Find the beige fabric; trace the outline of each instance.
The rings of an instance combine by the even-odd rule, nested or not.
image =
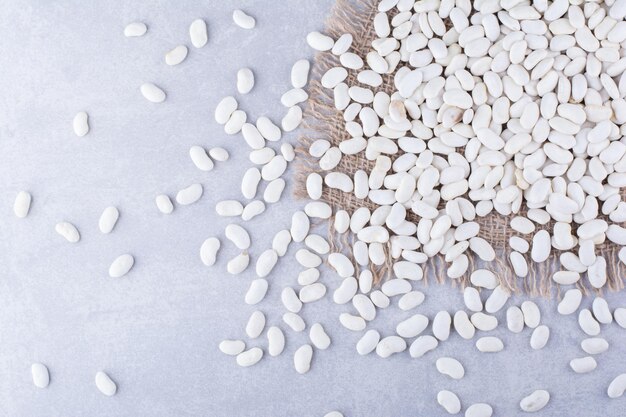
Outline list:
[[[326,139],[334,146],[350,138],[344,127],[343,111],[335,110],[332,91],[321,86],[319,80],[328,69],[340,65],[338,57],[329,52],[316,54],[312,68],[309,95],[303,122],[306,134],[300,138],[297,150],[297,183],[295,193],[298,198],[307,198],[305,182],[309,173],[318,172],[324,176],[317,159],[308,154],[308,146],[317,139]],[[546,262],[538,264],[533,263],[528,253],[525,257],[529,266],[529,276],[520,279],[514,275],[509,259],[508,238],[518,234],[509,227],[511,217],[494,213],[474,220],[480,224],[479,236],[487,240],[497,252],[496,262],[484,263],[469,250],[465,253],[470,257],[470,267],[464,276],[453,281],[462,286],[469,284],[469,275],[475,268],[485,268],[495,272],[502,285],[513,292],[522,290],[532,295],[549,295],[559,291],[550,277],[561,268],[558,258],[561,252],[553,252]],[[370,42],[374,39],[373,18],[377,11],[377,0],[338,0],[326,23],[325,33],[336,39],[344,33],[350,33],[354,38],[351,51],[359,54],[365,61],[365,56],[371,49]],[[622,289],[624,285],[623,279],[626,268],[618,259],[619,246],[608,242],[598,247],[598,251],[606,258],[608,278],[605,288],[612,290]],[[367,207],[372,211],[379,206],[370,201],[357,199],[353,194],[325,187],[321,200],[330,203],[335,211],[343,209],[351,213],[359,207]],[[370,172],[374,162],[366,160],[362,154],[344,155],[336,170],[352,176],[356,170],[361,169]],[[439,282],[448,279],[446,275],[447,264],[441,255],[430,260],[424,265],[425,279],[434,278]],[[348,254],[354,238],[350,233],[341,236],[333,230],[331,218],[328,234],[334,249]],[[388,254],[385,265],[370,267],[377,282],[390,276],[393,261]],[[384,84],[375,91],[393,92],[392,76],[384,76]],[[591,288],[584,275],[577,286],[586,294]],[[356,85],[357,71],[349,70],[348,85]],[[408,210],[408,220],[417,222],[420,218]],[[552,223],[543,227],[539,225],[537,230],[543,228],[552,231]]]

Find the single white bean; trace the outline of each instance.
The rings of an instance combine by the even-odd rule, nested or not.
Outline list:
[[[388,336],[379,341],[376,347],[376,353],[382,358],[387,358],[392,355],[398,353],[402,352],[407,348],[406,342],[404,339],[398,336]]]
[[[446,390],[441,390],[437,395],[437,402],[450,414],[458,414],[461,409],[461,403],[457,395],[450,391]]]
[[[170,198],[166,195],[162,194],[159,194],[155,199],[156,204],[159,211],[164,214],[170,214],[173,212],[173,208],[174,208]]]
[[[608,386],[607,393],[610,398],[617,398],[622,396],[626,390],[626,373],[623,373],[614,378]]]
[[[316,323],[311,326],[309,334],[310,339],[314,346],[319,349],[324,350],[330,346],[331,340],[330,338],[320,323]]]
[[[293,88],[304,88],[308,82],[308,78],[310,65],[309,61],[305,59],[302,59],[295,62],[291,70],[291,81]]]
[[[26,191],[20,191],[16,196],[13,209],[15,214],[18,218],[24,218],[29,214],[32,198],[30,193]]]
[[[306,329],[306,324],[302,318],[302,317],[295,313],[291,312],[286,312],[288,313],[283,314],[283,321],[295,332],[301,332]]]
[[[263,330],[265,326],[266,321],[265,316],[262,312],[257,310],[252,313],[247,323],[245,331],[248,336],[252,339],[259,337]]]
[[[88,115],[85,111],[81,111],[74,116],[73,123],[73,128],[74,132],[78,137],[82,137],[86,135],[89,131]]]
[[[205,21],[201,19],[196,19],[190,24],[189,31],[190,38],[192,43],[194,47],[199,48],[203,47],[208,42],[207,26]]]
[[[144,35],[147,31],[147,27],[144,23],[140,22],[134,22],[127,25],[124,30],[124,35],[127,37],[140,37]]]
[[[166,95],[164,91],[153,83],[143,83],[140,87],[141,94],[149,101],[155,103],[160,103],[166,100]]]
[[[215,208],[218,215],[225,217],[230,217],[242,215],[243,211],[243,205],[239,201],[233,200],[224,200],[217,203]]]
[[[544,390],[536,390],[526,397],[523,398],[520,402],[520,407],[523,411],[528,412],[536,412],[542,409],[546,406],[550,399],[550,395],[548,391]]]
[[[219,350],[223,353],[232,356],[236,356],[245,350],[245,343],[241,340],[223,340],[219,345]]]
[[[279,355],[283,352],[285,344],[285,339],[284,334],[281,329],[275,326],[273,326],[268,329],[267,333],[268,343],[268,353],[274,357]]]
[[[466,410],[465,417],[491,417],[493,413],[493,410],[491,406],[485,403],[476,403],[469,406]]]
[[[457,380],[462,379],[465,373],[464,369],[461,363],[457,360],[453,358],[449,357],[442,357],[436,360],[436,367],[439,372],[452,378]]]
[[[245,296],[245,303],[249,305],[254,305],[260,302],[264,299],[267,292],[268,286],[268,282],[264,279],[260,278],[252,281],[248,290]]]
[[[70,243],[77,243],[80,239],[80,234],[77,228],[72,224],[68,222],[61,222],[55,225],[55,231],[63,237]]]
[[[188,52],[188,48],[183,45],[179,45],[174,48],[165,54],[165,61],[167,65],[173,66],[177,65],[181,63],[186,59]]]
[[[359,355],[366,355],[370,353],[375,350],[380,340],[380,334],[376,330],[370,329],[361,337],[357,343],[356,348]]]
[[[240,254],[236,256],[227,263],[227,271],[231,274],[236,275],[242,273],[248,267],[250,259],[248,252],[246,250]]]
[[[127,274],[132,268],[134,264],[134,257],[129,254],[124,254],[117,257],[111,264],[109,268],[109,276],[113,278],[118,278],[123,276]]]
[[[102,233],[107,234],[111,232],[115,226],[119,218],[119,212],[117,208],[112,206],[108,206],[110,207],[105,208],[101,215],[99,219],[99,229]]]
[[[502,341],[498,337],[492,336],[483,337],[478,339],[476,344],[477,349],[481,352],[490,353],[494,353],[503,350],[504,346]]]
[[[581,348],[587,353],[592,355],[602,353],[608,350],[609,346],[608,342],[602,338],[595,337],[591,338],[584,339],[581,343]]]
[[[411,345],[409,351],[411,358],[417,358],[421,357],[428,352],[435,349],[438,345],[438,341],[435,337],[428,335],[418,336],[415,340]]]
[[[235,98],[231,96],[227,96],[222,98],[216,107],[215,112],[215,118],[216,122],[222,125],[226,124],[230,118],[233,112],[238,109],[238,104]]]
[[[200,146],[195,145],[189,148],[189,153],[190,157],[195,166],[199,169],[206,172],[210,171],[214,168],[214,164],[210,157],[204,148]]]
[[[242,250],[245,250],[249,248],[251,243],[250,237],[248,233],[244,228],[239,225],[235,224],[228,224],[225,229],[225,235],[228,239],[234,243],[236,247]]]
[[[233,12],[232,18],[235,24],[240,27],[244,29],[254,29],[256,22],[254,18],[243,11],[236,8]]]
[[[312,346],[305,344],[297,349],[294,355],[294,365],[296,370],[299,374],[303,374],[307,373],[310,369],[313,352]]]
[[[532,349],[537,350],[542,349],[547,343],[550,335],[550,331],[548,327],[544,325],[540,325],[533,330],[530,341],[530,345]]]
[[[254,86],[254,75],[252,71],[248,68],[241,68],[237,73],[237,89],[240,94],[246,94],[250,92]]]
[[[596,368],[597,364],[594,358],[590,356],[586,356],[588,357],[577,358],[570,361],[570,367],[577,373],[586,373],[590,372]]]
[[[98,371],[95,376],[95,382],[96,386],[100,392],[106,396],[112,396],[116,394],[117,388],[116,384],[106,373],[102,371]]]
[[[31,372],[34,385],[39,388],[45,388],[49,385],[50,379],[48,368],[44,364],[40,363],[33,363],[31,366]]]
[[[253,366],[261,360],[263,356],[263,350],[257,347],[254,347],[237,355],[236,360],[237,364],[242,367],[246,367]]]
[[[181,205],[189,205],[194,203],[198,201],[202,196],[203,192],[203,188],[201,184],[193,184],[179,191],[176,196],[176,202]]]
[[[215,264],[216,260],[217,253],[220,248],[221,244],[219,240],[214,237],[210,237],[205,240],[201,246],[200,251],[200,257],[203,264],[207,266],[211,266]]]

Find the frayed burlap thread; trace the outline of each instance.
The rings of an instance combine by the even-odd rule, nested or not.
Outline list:
[[[523,292],[533,296],[560,295],[558,286],[552,281],[552,275],[561,269],[559,258],[560,252],[553,251],[545,262],[535,263],[530,258],[530,252],[523,255],[528,265],[528,274],[524,277],[516,277],[509,257],[511,250],[508,244],[510,236],[519,236],[529,241],[530,237],[521,235],[510,228],[510,221],[515,215],[505,216],[494,212],[474,220],[481,226],[479,236],[488,241],[496,251],[496,259],[491,262],[482,261],[479,256],[468,250],[469,265],[468,272],[459,278],[452,280],[447,277],[447,264],[441,255],[431,258],[423,265],[425,282],[432,278],[440,283],[447,279],[454,284],[464,287],[470,283],[470,273],[477,268],[484,268],[493,271],[498,278],[499,284],[513,292]],[[335,109],[333,92],[320,84],[321,77],[328,69],[340,65],[338,57],[329,52],[320,52],[315,55],[309,83],[309,95],[304,114],[303,125],[305,133],[300,137],[296,152],[296,179],[295,196],[307,199],[306,178],[312,172],[323,174],[317,160],[308,153],[309,146],[318,139],[326,139],[335,147],[351,136],[346,132],[343,111]],[[353,38],[351,50],[365,60],[367,53],[372,50],[371,43],[375,36],[372,20],[377,12],[378,0],[337,0],[326,22],[325,33],[336,39],[346,33],[351,34]],[[332,217],[329,221],[328,233],[331,250],[344,253],[352,259],[357,275],[363,267],[372,271],[376,284],[393,275],[391,251],[388,243],[385,247],[385,261],[380,265],[358,266],[350,250],[356,237],[349,231],[340,235],[334,228]],[[607,282],[604,288],[614,291],[623,289],[626,269],[623,263],[619,261],[618,254],[621,247],[608,241],[596,247],[596,251],[607,260]],[[379,207],[368,199],[357,199],[354,194],[324,187],[320,200],[329,203],[335,212],[345,210],[350,214],[360,207],[366,207],[372,211]],[[374,164],[360,153],[356,155],[344,155],[334,171],[345,173],[351,177],[360,169],[370,172]],[[393,74],[383,76],[383,84],[373,92],[383,91],[390,94],[394,91]],[[585,275],[576,285],[585,294],[600,291],[592,288]],[[346,84],[351,85],[360,85],[357,80],[357,71],[349,70]],[[409,211],[407,217],[409,221],[417,222],[420,218]],[[553,223],[538,227],[552,232]],[[520,215],[527,211],[522,208]]]

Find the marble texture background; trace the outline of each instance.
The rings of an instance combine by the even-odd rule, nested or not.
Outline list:
[[[438,391],[446,388],[459,394],[464,408],[477,401],[492,404],[496,416],[519,416],[518,400],[536,389],[549,389],[553,400],[538,416],[626,416],[626,398],[611,400],[605,395],[609,380],[626,370],[626,331],[614,325],[602,328],[612,349],[598,357],[598,370],[586,375],[576,376],[568,366],[569,360],[584,355],[578,344],[584,337],[574,318],[556,316],[554,301],[540,301],[544,321],[553,334],[543,351],[530,351],[530,329],[516,336],[501,328],[491,333],[502,337],[507,348],[499,354],[480,354],[471,342],[455,336],[421,360],[411,359],[407,353],[383,360],[374,355],[359,357],[353,348],[360,335],[341,328],[336,317],[349,306],[336,306],[329,298],[306,307],[302,314],[308,324],[321,321],[333,340],[330,350],[315,352],[311,372],[302,377],[293,370],[292,352],[308,340],[307,333],[288,332],[286,350],[279,358],[266,358],[251,369],[242,369],[216,348],[221,339],[243,337],[246,319],[255,308],[243,304],[243,296],[254,274],[253,267],[236,278],[225,273],[226,262],[237,252],[225,241],[216,266],[208,269],[199,261],[198,250],[205,237],[222,234],[229,220],[216,216],[214,206],[220,199],[239,198],[239,179],[249,165],[247,148],[241,136],[227,136],[213,118],[214,107],[223,96],[235,93],[235,72],[246,65],[254,70],[257,84],[251,94],[237,98],[250,119],[266,115],[278,122],[285,111],[278,99],[288,89],[291,63],[313,54],[304,41],[307,32],[322,29],[333,0],[238,1],[61,1],[29,0],[3,3],[0,26],[0,214],[0,415],[16,417],[90,416],[95,417],[152,416],[321,416],[335,408],[348,416],[444,416],[435,399]],[[304,203],[292,199],[290,179],[283,199],[245,226],[253,236],[253,263],[277,231],[289,226],[291,213]],[[271,275],[269,297],[258,307],[267,314],[268,322],[286,328],[281,319],[280,290],[294,283],[299,270],[293,245]],[[191,48],[187,61],[175,68],[164,65],[163,56],[171,47],[188,42],[188,23],[200,16],[209,23],[209,43],[202,49]],[[153,201],[158,192],[170,195],[196,181],[206,188],[200,203],[176,209],[170,217],[159,214]],[[225,146],[232,158],[207,174],[195,169],[188,156],[190,145]],[[439,310],[455,311],[463,301],[456,289],[430,285],[421,311],[432,316]],[[465,365],[466,378],[456,382],[437,373],[433,361],[443,355],[455,356]],[[128,252],[136,257],[135,267],[125,279],[110,279],[107,274],[109,263],[119,254]],[[122,213],[114,233],[102,236],[97,227],[99,214],[108,205],[116,205]],[[371,326],[389,335],[397,322],[409,315],[394,307],[380,313]],[[33,192],[33,206],[25,221],[12,216],[13,198],[22,188]],[[52,384],[44,391],[33,387],[29,366],[37,360],[49,366]],[[95,372],[103,369],[118,383],[118,394],[110,399],[100,394],[93,383]],[[167,91],[166,103],[151,105],[138,93],[142,82],[155,82]],[[75,223],[83,235],[79,244],[67,244],[54,231],[55,223],[65,220]],[[257,29],[248,32],[232,24],[231,12],[240,7],[257,18]],[[71,128],[72,117],[82,109],[90,114],[91,133],[77,139]],[[137,19],[148,23],[149,33],[141,38],[127,39],[121,34],[125,25]],[[325,271],[321,279],[331,290],[337,286],[337,276]],[[626,306],[625,294],[609,294],[611,306]],[[248,345],[266,347],[264,336]],[[297,131],[284,136],[284,140],[295,143]]]

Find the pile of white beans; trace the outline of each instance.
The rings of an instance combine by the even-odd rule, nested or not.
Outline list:
[[[498,327],[497,313],[504,309],[511,294],[488,268],[469,271],[470,255],[491,263],[497,253],[486,240],[478,237],[480,226],[476,219],[494,212],[504,216],[514,215],[509,226],[518,233],[509,240],[511,266],[517,278],[528,276],[527,254],[534,263],[546,262],[553,251],[560,251],[561,268],[551,278],[567,290],[557,308],[562,315],[577,313],[583,294],[575,285],[585,279],[592,288],[600,289],[607,283],[607,260],[595,248],[608,240],[618,245],[626,245],[626,230],[617,224],[626,220],[626,203],[621,201],[620,188],[626,184],[626,144],[622,139],[622,125],[626,120],[626,62],[621,45],[626,39],[626,1],[598,3],[503,1],[382,0],[373,22],[376,35],[365,58],[351,52],[353,37],[347,33],[336,39],[317,32],[308,34],[307,41],[314,50],[335,54],[337,64],[322,75],[321,86],[332,90],[335,108],[342,112],[349,138],[336,145],[322,138],[312,143],[307,152],[319,162],[319,171],[309,174],[305,184],[311,202],[293,216],[291,229],[278,232],[271,247],[258,257],[255,278],[244,300],[253,305],[263,300],[269,284],[266,278],[291,242],[306,244],[294,256],[304,269],[298,277],[299,289],[284,287],[281,298],[287,311],[282,319],[292,332],[303,332],[307,325],[298,314],[305,304],[322,299],[328,290],[318,279],[324,259],[342,279],[331,296],[338,305],[351,303],[354,310],[340,314],[339,321],[348,331],[364,332],[355,349],[363,356],[375,351],[382,359],[407,350],[412,357],[421,357],[448,339],[452,328],[464,339],[473,339],[477,331],[490,331]],[[431,319],[418,313],[396,324],[395,334],[385,336],[367,326],[381,309],[387,308],[396,296],[400,310],[412,310],[421,304],[426,296],[412,287],[425,276],[421,265],[436,255],[444,255],[450,280],[469,274],[471,285],[463,291],[467,311],[440,311]],[[571,359],[570,366],[575,373],[590,372],[598,366],[593,356],[608,350],[608,342],[599,336],[602,324],[616,323],[626,328],[626,309],[611,311],[605,299],[597,295],[591,309],[580,309],[578,321],[587,338],[580,343],[587,356]],[[513,334],[532,327],[531,349],[543,349],[551,335],[535,302],[527,301],[506,308],[506,325]],[[242,193],[251,199],[260,180],[273,181],[284,172],[288,159],[267,150],[260,135],[251,135],[242,130],[245,140],[257,153],[268,153],[260,173],[253,167],[243,178]],[[310,342],[295,350],[294,367],[299,374],[309,372],[315,348],[326,349],[331,341],[319,322],[310,327]],[[332,252],[327,240],[309,231],[312,219],[328,219],[338,234],[350,232],[357,237],[349,253]],[[324,186],[377,204],[377,210],[336,211],[321,200]],[[247,350],[244,340],[224,340],[219,348],[226,354],[236,355],[239,366],[250,366],[262,359],[263,350],[257,346]],[[521,399],[519,406],[525,412],[539,411],[549,403],[550,393],[539,388]],[[227,231],[226,237],[245,252],[228,262],[229,273],[241,273],[249,264],[247,245]],[[393,277],[374,289],[371,268],[387,263],[386,246],[393,259]],[[359,154],[373,163],[373,169],[346,173],[340,170],[341,159]],[[455,358],[438,358],[436,369],[456,380],[464,377],[464,368]],[[273,325],[267,331],[269,355],[278,356],[285,346],[285,333]],[[442,390],[436,400],[451,415],[462,411],[460,399],[452,391]],[[260,311],[253,312],[245,329],[248,339],[261,336],[267,317]],[[476,339],[477,351],[489,353],[501,351],[505,343],[495,335]],[[283,104],[291,107],[308,98],[300,83],[283,95]],[[607,385],[611,399],[624,393],[626,377],[623,373]],[[484,403],[467,406],[466,416],[491,416],[492,407]],[[394,92],[388,95],[382,87],[384,74],[393,74]],[[244,205],[227,202],[234,209],[217,211],[223,215],[241,215]],[[219,245],[213,240],[206,258],[213,262]],[[298,79],[308,65],[295,64],[292,79]],[[229,111],[239,126],[245,123],[231,104]],[[406,219],[409,210],[420,218],[417,224]],[[479,288],[492,291],[484,303]],[[542,227],[555,222],[552,233]],[[626,250],[620,250],[620,259],[626,262]],[[222,102],[215,116],[224,114]],[[432,335],[421,334],[431,325]]]
[[[332,90],[336,109],[342,112],[350,138],[336,146],[320,138],[307,150],[319,163],[319,172],[309,174],[305,185],[311,201],[293,215],[290,229],[277,231],[271,246],[256,257],[255,275],[243,300],[252,307],[263,302],[269,286],[267,278],[291,245],[296,243],[295,259],[302,267],[295,286],[282,288],[283,321],[290,333],[308,330],[310,342],[295,349],[294,368],[300,375],[310,371],[315,349],[327,349],[332,341],[321,323],[307,324],[299,314],[306,304],[316,302],[329,292],[320,279],[322,263],[327,262],[341,279],[331,291],[334,303],[353,307],[339,316],[339,322],[350,331],[363,333],[355,348],[360,356],[374,352],[383,359],[407,350],[412,358],[422,357],[448,339],[452,330],[467,340],[496,328],[502,319],[513,334],[531,327],[530,348],[543,349],[551,335],[534,301],[505,307],[511,294],[488,268],[470,271],[467,251],[488,263],[497,255],[487,241],[477,236],[481,228],[475,220],[494,211],[504,216],[515,215],[509,226],[525,237],[510,238],[510,261],[518,278],[528,276],[527,253],[534,263],[545,262],[553,251],[560,251],[561,269],[551,278],[567,290],[556,308],[561,315],[577,314],[585,338],[580,345],[587,356],[570,359],[573,372],[584,373],[596,369],[595,357],[610,347],[600,335],[603,325],[615,322],[626,329],[626,308],[611,309],[605,299],[596,295],[591,309],[579,309],[583,293],[574,286],[585,278],[592,288],[601,289],[607,281],[606,261],[595,248],[607,240],[625,246],[626,230],[617,224],[626,220],[626,203],[621,201],[620,188],[626,185],[626,145],[621,127],[626,120],[626,56],[626,0],[604,2],[501,0],[381,0],[373,23],[376,35],[365,58],[351,52],[353,37],[347,33],[336,39],[314,31],[306,39],[313,49],[335,55],[337,64],[321,77],[322,86]],[[283,177],[295,154],[292,144],[281,142],[283,132],[296,130],[304,117],[300,104],[308,99],[309,62],[303,59],[292,65],[291,88],[280,97],[286,112],[279,125],[262,116],[252,124],[234,96],[224,97],[215,108],[215,119],[229,136],[240,134],[250,150],[250,166],[241,179],[241,196],[218,202],[215,208],[218,215],[247,222],[281,199],[286,183]],[[416,312],[386,335],[366,327],[395,300],[400,311],[416,311],[426,295],[413,287],[424,278],[423,263],[437,255],[444,255],[450,280],[469,274],[471,284],[463,292],[465,307],[451,314],[443,309],[431,318]],[[268,355],[280,356],[286,345],[286,332],[277,325],[265,326],[268,319],[262,311],[253,311],[243,331],[251,341],[266,333]],[[224,237],[241,252],[226,264],[229,274],[242,274],[249,268],[251,239],[246,229],[234,221],[225,228]],[[265,350],[238,338],[220,342],[219,349],[245,368],[260,362]],[[377,210],[335,211],[321,199],[324,186],[376,203]],[[337,234],[352,233],[356,238],[350,253],[333,252],[328,239],[311,231],[311,220],[331,221]],[[209,171],[230,158],[225,148],[190,147],[190,160],[199,170]],[[550,393],[542,387],[520,396],[519,408],[529,413],[548,405]],[[336,170],[344,156],[361,154],[375,165],[371,171],[359,170],[352,175]],[[456,358],[438,357],[434,363],[439,372],[455,380],[464,378],[465,368]],[[215,264],[222,244],[218,235],[203,242],[199,257],[207,267]],[[175,203],[182,207],[201,200],[203,185],[193,184],[176,192]],[[111,263],[108,275],[117,279],[129,273],[135,263],[132,254],[122,254]],[[208,41],[206,22],[198,18],[189,26],[190,44],[201,49]],[[442,389],[435,400],[451,415],[463,409],[458,395]],[[390,248],[393,276],[377,287],[370,268],[388,262],[385,246]],[[494,336],[478,336],[474,345],[479,352],[494,353],[504,349],[503,340]],[[236,90],[242,96],[254,89],[254,74],[248,67],[237,71]],[[98,222],[102,234],[112,233],[120,214],[116,207],[107,207]],[[160,103],[168,99],[165,91],[148,81],[138,89],[149,102]],[[60,221],[54,229],[69,243],[80,242],[79,229],[68,221]],[[617,398],[626,391],[626,372],[607,382],[608,397]],[[166,65],[178,65],[188,57],[188,46],[180,45],[164,54]],[[95,384],[104,395],[115,395],[117,386],[105,372],[96,373]],[[37,362],[31,367],[35,386],[45,389],[50,379],[46,366]],[[14,211],[22,219],[29,214],[31,195],[24,190],[16,196]],[[73,120],[73,130],[79,138],[89,133],[89,114],[80,111]],[[465,407],[466,417],[491,417],[493,407],[482,402]],[[237,9],[232,19],[242,29],[254,29],[256,19]],[[174,204],[167,194],[158,194],[155,205],[165,216],[174,212]],[[146,25],[138,21],[125,27],[124,36],[139,37],[147,32]],[[393,74],[394,93],[381,92],[384,74]],[[420,218],[417,224],[406,220],[409,210]],[[348,85],[349,73],[355,74],[356,85]],[[541,227],[554,222],[552,234]],[[258,197],[261,182],[266,182],[262,197]],[[326,417],[342,416],[336,410]],[[626,263],[626,249],[619,256]]]

